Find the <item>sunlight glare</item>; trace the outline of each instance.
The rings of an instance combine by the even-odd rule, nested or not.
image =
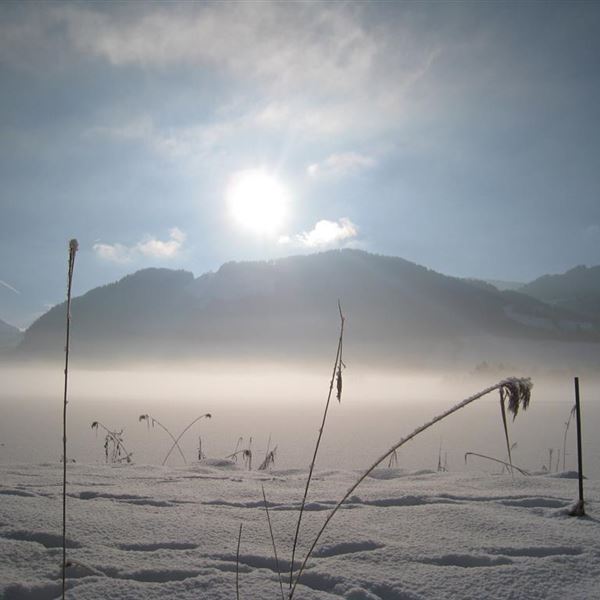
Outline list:
[[[282,184],[274,177],[265,171],[258,169],[249,169],[237,173],[233,177],[227,190],[227,202],[230,213],[234,220],[242,227],[256,234],[263,235],[273,235],[279,232],[286,219],[289,200],[288,192]]]

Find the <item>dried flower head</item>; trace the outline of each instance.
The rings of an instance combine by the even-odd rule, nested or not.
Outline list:
[[[508,399],[508,411],[513,414],[513,421],[516,417],[520,408],[525,411],[529,406],[533,384],[529,378],[510,378],[501,382],[500,392],[502,398]]]

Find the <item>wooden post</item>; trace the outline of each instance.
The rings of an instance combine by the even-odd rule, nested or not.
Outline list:
[[[577,436],[578,466],[579,494],[579,498],[577,503],[571,512],[571,516],[585,516],[583,489],[583,472],[582,459],[583,451],[582,446],[581,423],[580,401],[579,384],[579,377],[574,377],[575,391],[576,414]]]

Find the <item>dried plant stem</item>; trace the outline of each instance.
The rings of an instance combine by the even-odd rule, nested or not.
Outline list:
[[[508,378],[497,383],[460,402],[454,406],[413,431],[395,444],[376,460],[356,481],[331,511],[315,537],[302,563],[289,594],[288,600],[292,599],[296,588],[308,561],[327,526],[335,514],[361,483],[368,477],[371,472],[393,452],[412,439],[435,424],[478,399],[497,389],[505,389],[511,397],[509,403],[509,409],[515,416],[521,403],[524,409],[528,407],[531,383],[529,379]]]
[[[570,425],[572,419],[575,415],[576,411],[576,405],[573,405],[568,418],[567,422],[565,423],[565,427],[563,439],[563,471],[567,470],[566,469],[566,452],[567,436]]]
[[[268,524],[274,555],[276,567],[281,593],[282,600],[285,600],[283,585],[279,563],[275,540],[271,522],[270,517],[268,505],[264,488],[264,485],[261,485],[262,493]]]
[[[66,588],[66,489],[67,481],[66,477],[67,465],[67,421],[68,375],[70,340],[71,302],[72,281],[73,277],[75,257],[78,247],[78,243],[76,239],[72,239],[69,243],[68,276],[67,295],[66,328],[65,360],[64,377],[63,414],[63,478],[62,501],[62,566],[61,570],[62,576],[62,599],[64,600]]]
[[[473,452],[466,452],[465,455],[465,464],[467,461],[468,456],[474,456],[486,459],[503,465],[506,467],[511,467],[515,469],[525,476],[531,475],[526,471],[516,466],[501,460],[485,455]]]
[[[210,413],[205,414],[201,415],[195,419],[181,432],[179,436],[175,439],[173,444],[163,460],[162,465],[164,465],[171,454],[185,433],[198,421],[203,418],[212,418]]]
[[[182,459],[186,465],[187,462],[182,450],[177,441],[170,431],[159,421],[150,415],[146,414],[141,416],[140,414],[139,421],[145,420],[152,423],[152,425],[156,424],[157,425],[164,430],[171,439],[178,450]]]
[[[341,372],[341,362],[344,327],[344,318],[339,300],[338,301],[338,306],[340,318],[340,331],[336,354],[326,403],[316,443],[312,460],[310,466],[303,497],[301,504],[293,542],[290,572],[289,587],[292,588],[293,577],[295,556],[301,524],[303,514],[309,489],[316,460],[320,444],[326,421],[336,375]],[[342,394],[340,388],[338,394]]]
[[[237,546],[236,557],[236,596],[237,600],[239,600],[240,596],[239,591],[239,562],[240,550],[242,531],[243,526],[244,525],[240,524],[239,529]]]
[[[126,448],[120,436],[122,432],[118,434],[110,430],[102,423],[98,421],[94,421],[92,424],[92,428],[101,427],[106,433],[110,438],[116,448],[121,447],[125,455],[121,460],[128,460],[128,458],[132,456],[133,453],[130,453]]]
[[[512,465],[512,460],[510,443],[509,438],[506,414],[505,400],[504,389],[500,387],[500,402],[502,419],[506,442],[507,448],[508,457],[508,461],[510,466],[510,472],[513,477],[514,475]]]

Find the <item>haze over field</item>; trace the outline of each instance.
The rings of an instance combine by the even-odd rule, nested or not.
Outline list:
[[[600,472],[600,72],[600,2],[557,2],[134,2],[6,0],[0,6],[0,596],[4,600],[232,600],[458,600],[590,600],[598,595]],[[574,411],[574,376],[581,389],[581,425]],[[578,456],[576,432],[584,438]]]

